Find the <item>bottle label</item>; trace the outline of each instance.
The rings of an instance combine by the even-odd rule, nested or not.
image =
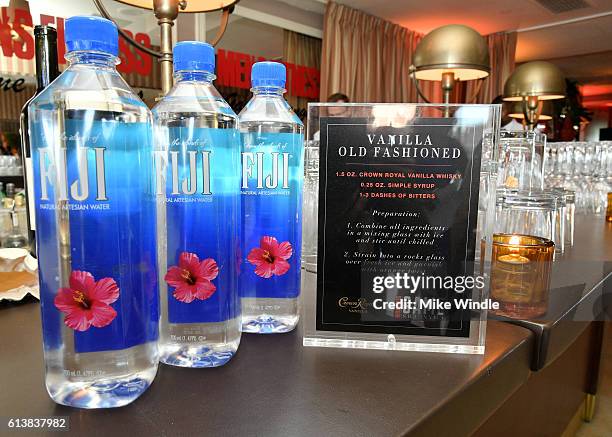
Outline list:
[[[240,289],[241,297],[276,298],[296,298],[300,293],[301,245],[302,224],[301,215],[303,175],[303,138],[302,134],[284,133],[242,133],[243,146],[241,171],[242,202],[243,214],[242,267]]]
[[[158,334],[158,303],[156,250],[155,201],[152,180],[151,137],[149,124],[93,120],[77,115],[64,120],[63,126],[50,126],[42,122],[31,123],[34,191],[39,259],[39,273],[44,337],[46,348],[71,347],[78,353],[118,350],[157,340]]]
[[[165,219],[167,232],[165,239],[168,248],[161,254],[160,265],[165,267],[160,274],[161,286],[167,288],[168,319],[170,323],[207,323],[220,322],[237,317],[240,309],[237,288],[239,270],[240,170],[239,135],[235,129],[173,127],[161,134],[168,136],[167,149],[154,152],[155,184],[160,211]]]

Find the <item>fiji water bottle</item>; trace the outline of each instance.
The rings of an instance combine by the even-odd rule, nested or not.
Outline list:
[[[242,308],[242,331],[253,333],[279,333],[291,331],[297,325],[299,317],[298,301],[300,292],[301,244],[301,216],[303,173],[303,124],[283,97],[286,75],[286,66],[275,62],[258,62],[253,65],[251,78],[253,97],[239,115],[242,144],[241,170],[242,206],[243,210],[242,268],[240,285]]]
[[[68,68],[29,104],[29,129],[33,163],[40,289],[47,390],[57,403],[83,408],[116,407],[130,403],[146,390],[155,377],[157,369],[157,344],[159,319],[155,236],[156,232],[155,200],[153,183],[151,113],[115,70],[118,59],[118,32],[113,22],[97,17],[76,16],[66,21],[65,28]]]
[[[177,43],[174,49],[174,71],[176,84],[154,108],[156,187],[159,225],[158,246],[160,270],[161,309],[160,360],[168,364],[185,367],[213,367],[225,364],[236,353],[240,340],[240,305],[238,292],[240,215],[240,149],[236,115],[214,87],[215,55],[211,45],[199,42],[186,41]]]

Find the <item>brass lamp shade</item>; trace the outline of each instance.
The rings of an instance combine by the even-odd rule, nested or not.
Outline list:
[[[441,80],[443,73],[454,73],[454,78],[462,81],[479,79],[488,76],[490,72],[489,52],[486,41],[478,32],[471,28],[463,25],[446,25],[433,30],[424,37],[419,43],[414,54],[413,68],[416,79],[423,80]]]
[[[523,107],[523,103],[519,101],[514,101],[506,103],[510,105],[510,110],[508,115],[509,117],[521,120],[525,118]],[[543,104],[542,108],[541,113],[538,119],[540,121],[551,120],[553,112],[553,106],[551,101],[545,101],[541,103]]]
[[[207,12],[223,9],[236,3],[240,0],[185,0],[186,7],[179,10],[182,12],[192,13]],[[118,2],[146,9],[154,10],[154,0],[117,0]],[[170,2],[178,3],[178,0],[171,0]]]
[[[511,101],[521,101],[525,98],[530,97],[536,97],[540,100],[548,100],[564,98],[566,91],[566,86],[564,76],[560,69],[552,63],[541,61],[534,61],[523,64],[516,68],[505,84],[504,89],[504,100]]]

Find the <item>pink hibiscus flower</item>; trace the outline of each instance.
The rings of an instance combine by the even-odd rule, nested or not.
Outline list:
[[[290,266],[287,261],[292,255],[292,245],[287,241],[280,243],[274,237],[268,236],[263,236],[260,241],[260,247],[253,248],[247,256],[247,260],[252,264],[256,266],[255,273],[259,276],[265,278],[269,278],[274,275],[279,276],[284,274],[289,270]]]
[[[211,258],[206,259],[201,262],[196,254],[187,252],[181,252],[179,259],[179,265],[170,267],[164,278],[168,285],[175,288],[173,295],[177,300],[186,303],[190,303],[196,299],[205,300],[211,297],[216,290],[216,287],[211,281],[217,277],[219,269],[215,260]]]
[[[55,306],[66,315],[64,321],[65,325],[77,331],[86,331],[92,326],[99,328],[107,326],[115,319],[117,313],[110,305],[119,298],[119,289],[115,281],[111,278],[103,278],[96,282],[92,274],[85,271],[72,271],[69,280],[69,288],[60,288],[54,300]]]

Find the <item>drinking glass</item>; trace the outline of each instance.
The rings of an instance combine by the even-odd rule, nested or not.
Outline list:
[[[318,203],[319,177],[319,140],[310,140],[305,142],[304,178],[303,193],[303,227],[302,250],[302,265],[307,271],[316,272],[317,256]]]
[[[559,142],[548,145],[545,156],[545,177],[546,187],[554,187],[566,189],[574,192],[572,211],[599,215],[605,212],[607,192],[612,191],[612,142],[606,141],[596,142]]]
[[[526,189],[542,189],[544,186],[544,154],[546,142],[546,136],[538,132],[532,131],[510,132],[502,131],[500,137],[499,172],[499,181],[498,186],[513,189],[525,190]]]
[[[0,176],[7,176],[9,172],[8,167],[8,159],[9,157],[5,155],[0,155]]]
[[[571,247],[574,245],[574,238],[575,216],[575,192],[569,190],[563,189],[565,196],[565,201],[566,205],[565,210],[566,214],[565,219],[566,226],[565,237],[565,243]]]
[[[565,250],[565,243],[566,239],[565,235],[566,231],[566,213],[567,203],[565,190],[561,188],[556,188],[549,190],[545,190],[544,192],[554,197],[556,206],[555,213],[555,224],[553,241],[555,242],[555,250],[562,254]]]
[[[519,234],[545,238],[555,242],[557,226],[558,204],[558,197],[553,193],[542,191],[516,191],[509,190],[498,192],[497,201],[497,215],[494,233],[499,234]]]

